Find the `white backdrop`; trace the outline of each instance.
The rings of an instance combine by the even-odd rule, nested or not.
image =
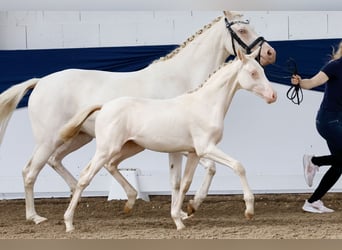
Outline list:
[[[223,150],[243,163],[247,171],[247,176],[254,192],[264,193],[277,192],[312,192],[304,183],[302,172],[302,154],[307,153],[323,154],[328,153],[326,145],[317,133],[314,124],[315,115],[323,94],[312,91],[304,91],[304,102],[299,106],[293,104],[284,97],[288,87],[274,83],[278,94],[278,102],[269,106],[262,100],[250,93],[240,92],[236,95],[227,116],[224,137],[220,145]],[[179,44],[217,16],[221,15],[221,11],[0,11],[0,49],[32,49],[111,46],[162,44]],[[342,30],[338,27],[342,20],[342,12],[310,11],[301,12],[277,11],[246,11],[245,14],[257,31],[271,41],[282,40],[332,38],[342,37]],[[29,159],[34,145],[26,108],[16,111],[10,122],[3,142],[0,149],[0,195],[4,198],[23,198],[23,187],[21,170]],[[140,172],[138,176],[141,191],[150,194],[162,194],[169,193],[168,168],[167,154],[145,152],[122,163],[122,168],[139,168]],[[69,195],[67,184],[47,166],[39,176],[35,189],[37,197],[65,196]],[[231,170],[219,165],[209,193],[241,193],[241,186],[239,180]],[[76,177],[94,154],[94,142],[65,159],[65,164]],[[112,179],[105,171],[101,171],[87,189],[86,195],[106,195],[112,183]],[[203,168],[199,167],[189,192],[194,193],[203,177]],[[334,188],[336,192],[342,189],[341,180]],[[323,174],[326,169],[322,169],[318,175]],[[315,186],[320,177],[315,180]]]

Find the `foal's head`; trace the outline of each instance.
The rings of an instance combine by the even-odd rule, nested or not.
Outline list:
[[[260,96],[265,99],[268,103],[272,103],[276,101],[277,97],[276,91],[274,91],[271,85],[264,72],[264,70],[255,59],[259,52],[260,48],[249,55],[246,55],[239,50],[237,54],[238,60],[242,61],[242,66],[237,77],[237,81],[241,88],[248,90]]]

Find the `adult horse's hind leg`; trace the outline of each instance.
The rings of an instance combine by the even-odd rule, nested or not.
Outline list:
[[[77,181],[67,169],[63,166],[62,161],[67,155],[83,146],[84,145],[90,142],[93,138],[93,137],[88,135],[88,134],[83,133],[79,133],[78,135],[71,139],[67,142],[63,144],[59,147],[57,149],[50,158],[49,157],[48,163],[65,181],[68,185],[70,189],[71,193],[73,193],[76,187]]]
[[[206,171],[206,174],[202,183],[202,184],[195,194],[194,199],[190,200],[188,205],[187,210],[189,216],[196,212],[197,211],[200,205],[207,196],[213,177],[216,173],[216,169],[215,162],[212,161],[207,159],[201,158],[200,160],[200,164],[205,167]]]
[[[22,172],[23,176],[25,190],[26,208],[26,219],[34,222],[38,224],[48,219],[47,218],[39,216],[35,210],[34,199],[34,185],[36,180],[39,173],[46,163],[48,159],[54,150],[54,147],[50,144],[44,144],[36,147],[35,151],[34,151],[33,155],[28,163],[24,168]]]

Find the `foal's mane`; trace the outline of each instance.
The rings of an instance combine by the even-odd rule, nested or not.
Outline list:
[[[206,25],[201,29],[191,36],[184,42],[178,47],[165,56],[162,57],[152,62],[152,64],[155,63],[162,61],[165,61],[172,58],[176,55],[184,48],[196,38],[200,35],[205,31],[211,28],[213,25],[221,20],[222,16],[215,18],[211,23],[210,23]]]
[[[205,86],[206,84],[212,76],[222,68],[229,64],[230,64],[235,60],[229,60],[229,61],[220,65],[215,71],[210,74],[209,75],[207,79],[201,84],[199,86],[192,90],[190,90],[187,92],[185,93],[190,94],[197,91]]]

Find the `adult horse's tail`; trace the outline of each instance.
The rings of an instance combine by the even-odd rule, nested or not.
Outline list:
[[[61,139],[65,142],[72,138],[79,133],[79,131],[82,125],[89,116],[94,112],[101,109],[103,105],[95,105],[93,106],[87,107],[87,108],[73,116],[68,122],[68,123],[63,126],[59,132],[59,135]]]
[[[15,109],[20,101],[27,92],[29,90],[34,88],[38,82],[39,80],[38,78],[34,78],[29,80],[28,80],[20,84],[15,85],[11,87],[2,93],[1,92],[0,99],[0,145],[1,145],[8,123]]]

